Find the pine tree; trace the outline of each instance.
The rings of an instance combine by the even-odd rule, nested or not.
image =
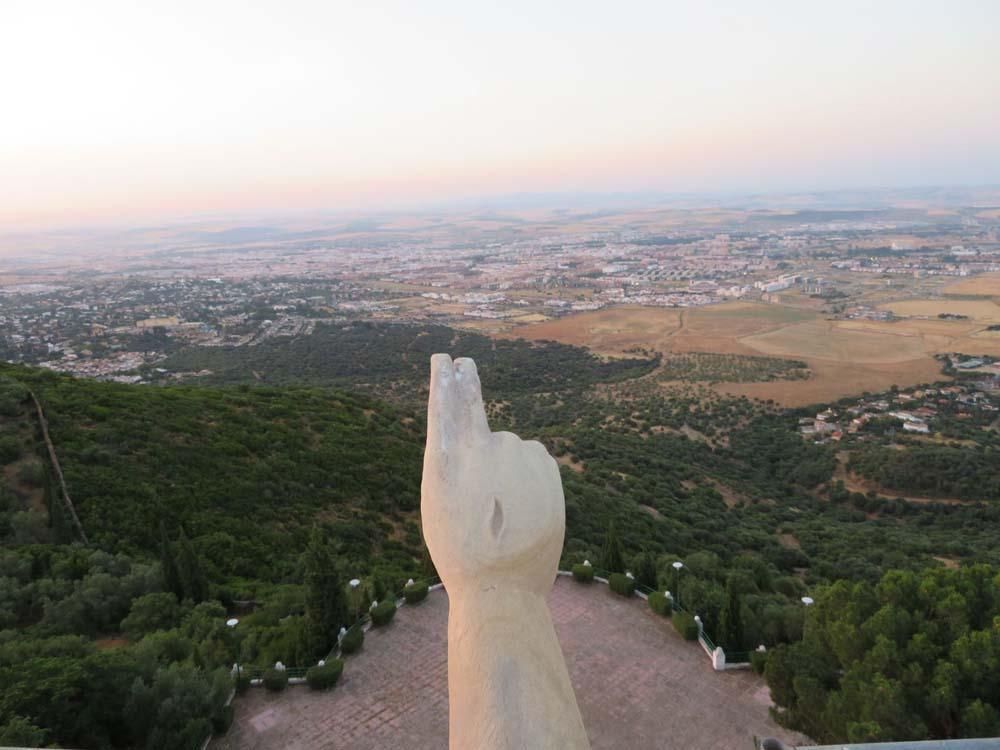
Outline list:
[[[314,528],[304,554],[304,574],[306,589],[306,604],[304,636],[306,650],[315,658],[324,656],[336,641],[340,627],[347,624],[349,607],[341,573],[326,534],[320,528]]]
[[[604,568],[609,573],[616,572],[620,573],[625,572],[625,565],[621,542],[614,521],[612,521],[608,527],[602,553],[601,561]]]
[[[178,542],[177,570],[183,593],[183,598],[199,603],[206,600],[209,594],[208,583],[196,551],[182,528]]]
[[[184,592],[174,554],[173,546],[169,539],[164,522],[161,520],[159,525],[160,543],[160,554],[162,573],[165,589],[176,596],[179,601],[184,598]]]

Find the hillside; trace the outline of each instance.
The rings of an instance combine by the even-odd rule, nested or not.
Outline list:
[[[390,326],[368,340],[349,327],[352,345],[320,351],[319,341],[277,340],[257,351],[181,352],[177,357],[216,357],[229,363],[208,379],[243,384],[130,386],[76,379],[26,367],[0,366],[0,461],[5,469],[0,510],[0,612],[0,714],[14,718],[0,725],[0,739],[9,744],[52,742],[85,747],[196,747],[212,726],[224,726],[228,665],[313,664],[353,618],[341,607],[316,632],[316,601],[334,601],[348,593],[347,579],[361,578],[353,613],[399,589],[407,578],[429,576],[419,532],[418,511],[427,353],[417,347],[445,348],[458,333]],[[488,340],[473,336],[492,426],[544,441],[561,464],[568,513],[563,568],[587,559],[630,570],[647,586],[679,590],[684,605],[701,615],[707,629],[730,653],[800,641],[805,617],[799,597],[840,579],[874,585],[889,569],[1000,562],[994,537],[1000,509],[996,504],[914,504],[847,491],[831,484],[838,465],[834,447],[803,441],[796,432],[799,414],[743,398],[728,398],[702,386],[664,385],[649,378],[650,360],[603,360],[573,346],[519,343],[480,351]],[[83,548],[64,516],[62,494],[42,445],[30,390],[43,406],[68,490],[91,543]],[[182,719],[160,710],[178,695],[200,695]],[[360,363],[382,363],[380,378],[371,378]],[[262,352],[267,352],[266,378],[284,385],[260,384]],[[301,368],[303,346],[315,352],[314,366]],[[235,611],[241,619],[235,632],[223,625]],[[406,353],[396,349],[400,341],[421,342]],[[679,558],[685,567],[679,579],[670,564]]]
[[[57,376],[42,371],[0,366],[0,376],[33,390],[43,407],[72,498],[92,544],[109,551],[134,554],[155,546],[161,521],[172,531],[184,526],[219,575],[278,580],[289,574],[312,526],[320,520],[331,524],[350,546],[349,556],[366,561],[376,549],[383,561],[395,560],[408,569],[421,547],[415,512],[419,506],[420,427],[413,419],[378,401],[339,391],[302,388],[208,389],[191,387],[143,388]],[[24,459],[31,452],[24,441],[37,423],[33,408],[26,402],[7,408],[3,458],[13,458],[5,472],[16,477],[38,470],[39,458]]]
[[[235,661],[247,664],[310,664],[330,649],[347,611],[335,623],[318,624],[309,581],[319,559],[323,582],[362,577],[361,597],[380,598],[422,570],[418,518],[421,442],[419,422],[383,403],[335,390],[302,388],[211,389],[134,387],[77,379],[22,367],[0,366],[0,627],[0,744],[26,746],[193,748],[232,718],[223,704],[232,687],[227,668]],[[68,519],[64,496],[44,444],[32,392],[42,406],[67,489],[90,543],[86,547]],[[225,626],[237,599],[243,601],[238,632]]]

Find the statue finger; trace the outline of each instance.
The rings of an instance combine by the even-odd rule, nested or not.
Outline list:
[[[446,452],[455,445],[459,425],[457,420],[458,404],[456,389],[454,366],[450,355],[438,353],[431,356],[431,372],[427,422],[427,451]]]
[[[481,391],[481,385],[475,362],[470,358],[462,358],[454,360],[454,377],[459,397],[457,421],[461,439],[465,442],[472,443],[484,441],[489,437],[490,433]]]

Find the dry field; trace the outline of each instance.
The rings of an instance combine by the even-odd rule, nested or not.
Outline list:
[[[919,336],[900,335],[879,331],[843,327],[839,325],[840,321],[816,320],[810,322],[791,325],[762,334],[745,337],[741,342],[763,353],[774,356],[796,357],[862,364],[905,362],[918,359],[926,353],[922,340]]]
[[[507,336],[514,338],[524,338],[534,340],[551,340],[587,347],[600,354],[608,356],[617,356],[630,349],[642,347],[663,351],[668,350],[667,340],[681,328],[681,311],[676,309],[635,307],[618,307],[582,313],[527,326],[515,327]]]
[[[933,357],[934,353],[966,350],[972,353],[1000,352],[1000,334],[987,339],[982,333],[983,324],[970,321],[908,320],[891,323],[867,321],[830,321],[811,311],[779,305],[737,302],[713,306],[681,309],[623,307],[578,314],[535,325],[520,326],[503,335],[531,339],[548,339],[586,346],[599,353],[613,356],[638,347],[664,352],[707,352],[772,356],[806,360],[813,376],[806,380],[716,384],[717,391],[764,399],[773,399],[785,405],[798,406],[884,389],[894,384],[901,387],[941,379],[940,365]]]
[[[896,315],[903,317],[923,316],[936,319],[939,314],[946,314],[963,315],[974,321],[992,323],[1000,321],[1000,307],[989,300],[969,300],[928,299],[924,300],[910,300],[887,303],[879,307],[890,310]]]
[[[942,290],[946,294],[992,296],[1000,296],[1000,274],[986,274],[964,279],[946,285]]]
[[[784,326],[814,319],[814,313],[785,306],[737,302],[720,305],[685,309],[682,314],[682,327],[671,340],[669,350],[677,352],[689,351],[757,355],[763,352],[744,343],[744,338],[780,329]]]

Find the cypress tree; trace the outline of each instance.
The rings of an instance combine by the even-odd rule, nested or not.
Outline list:
[[[726,604],[721,614],[719,636],[724,647],[735,651],[741,649],[743,644],[743,629],[741,617],[741,598],[738,594],[732,580],[726,586]]]
[[[340,627],[347,624],[349,608],[342,575],[332,551],[328,536],[319,528],[314,528],[303,556],[306,591],[306,604],[304,637],[306,649],[314,659],[325,655],[336,641]]]
[[[160,544],[160,554],[162,573],[165,589],[176,596],[179,601],[184,598],[184,592],[177,565],[172,545],[167,534],[164,522],[161,520],[159,524]]]
[[[624,572],[625,566],[621,542],[614,521],[612,521],[607,530],[601,558],[602,564],[605,570],[610,573],[615,572],[620,573]]]
[[[200,603],[208,598],[208,583],[202,568],[200,560],[191,542],[182,528],[178,542],[177,568],[184,598],[190,599],[196,603]]]
[[[422,549],[421,558],[421,569],[425,577],[429,580],[438,578],[438,574],[435,566],[431,558],[429,551],[425,544]]]
[[[633,559],[632,570],[637,583],[652,589],[657,589],[657,572],[655,559],[651,553],[647,551],[643,551]]]

